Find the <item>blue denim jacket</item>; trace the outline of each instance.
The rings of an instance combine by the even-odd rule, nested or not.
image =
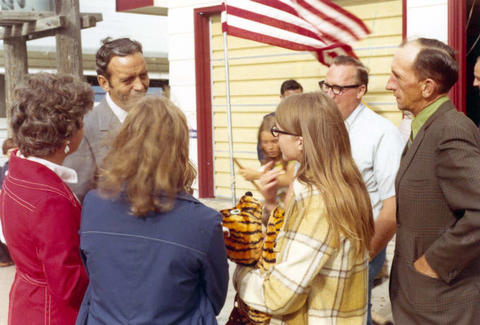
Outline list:
[[[90,283],[84,298],[76,324],[216,324],[216,316],[220,311],[225,301],[228,284],[228,268],[220,214],[214,210],[207,207],[189,195],[179,195],[172,210],[166,213],[151,214],[143,219],[130,214],[128,205],[124,199],[103,199],[95,190],[89,192],[84,201],[80,233],[82,254],[90,279]]]

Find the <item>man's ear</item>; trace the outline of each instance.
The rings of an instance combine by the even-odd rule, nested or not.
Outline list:
[[[110,89],[110,84],[108,80],[105,76],[101,75],[98,75],[97,78],[98,83],[103,89],[104,90],[108,93]]]
[[[357,92],[357,99],[362,99],[363,95],[364,96],[366,92],[366,86],[364,85],[362,85],[358,87]]]
[[[429,98],[437,93],[438,88],[438,84],[432,79],[428,78],[424,80],[422,86],[422,97],[425,98]]]

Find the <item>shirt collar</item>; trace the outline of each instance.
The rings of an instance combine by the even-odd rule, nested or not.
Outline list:
[[[31,156],[25,157],[17,150],[17,156],[24,159],[38,163],[48,168],[56,174],[63,182],[67,183],[76,184],[78,181],[78,176],[75,170],[61,165],[56,164],[44,159],[37,157]]]
[[[119,120],[122,124],[123,123],[127,115],[127,111],[126,111],[116,104],[111,98],[108,92],[106,95],[106,99],[107,103],[110,107],[112,110],[114,114]]]
[[[365,107],[366,106],[362,103],[360,103],[355,109],[345,120],[345,124],[348,131],[349,131],[351,127],[354,123],[357,118],[360,114],[360,113]]]
[[[423,109],[412,121],[411,127],[412,131],[412,135],[414,139],[415,138],[419,131],[425,123],[438,109],[442,104],[448,100],[448,96],[442,96],[432,103]]]
[[[317,195],[321,192],[314,186],[310,187],[307,185],[302,183],[297,179],[299,178],[295,178],[293,182],[293,189],[296,201],[303,200],[309,197],[310,196]]]

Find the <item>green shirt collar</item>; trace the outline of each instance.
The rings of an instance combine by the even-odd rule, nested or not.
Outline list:
[[[415,138],[419,131],[428,119],[436,112],[439,107],[449,99],[448,96],[442,96],[422,110],[412,121],[411,127],[413,138]]]

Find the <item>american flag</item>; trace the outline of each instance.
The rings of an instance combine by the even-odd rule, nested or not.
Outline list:
[[[355,56],[352,47],[348,45],[363,38],[371,32],[360,19],[344,9],[328,0],[227,0],[223,2],[222,17],[222,30],[230,35],[293,50],[313,52],[321,63],[329,66],[334,57],[341,54]]]

